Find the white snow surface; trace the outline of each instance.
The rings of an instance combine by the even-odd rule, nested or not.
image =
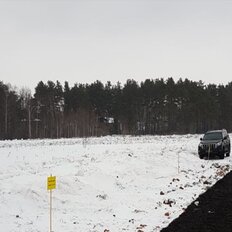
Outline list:
[[[159,231],[180,215],[190,203],[231,170],[231,158],[227,157],[223,160],[200,160],[197,154],[197,146],[199,142],[200,135],[173,135],[171,136],[111,136],[95,138],[84,138],[47,140],[24,140],[0,141],[0,154],[1,158],[0,167],[0,231],[9,232],[40,232],[49,231],[49,192],[47,188],[47,177],[51,174],[57,177],[57,187],[52,192],[52,232],[102,232],[139,231],[150,232]]]

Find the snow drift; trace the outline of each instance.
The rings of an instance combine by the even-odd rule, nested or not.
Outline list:
[[[48,231],[49,225],[49,194],[46,188],[47,177],[51,174],[57,177],[57,187],[53,192],[53,232],[88,232],[153,231],[159,231],[184,211],[187,206],[203,192],[231,170],[231,157],[220,160],[199,160],[197,153],[197,146],[199,142],[200,135],[190,135],[180,136],[174,135],[172,136],[142,136],[138,137],[126,136],[111,136],[96,138],[45,140],[26,140],[0,141],[0,152],[1,156],[0,171],[0,199],[1,203],[0,216],[1,231],[8,232],[37,232]]]

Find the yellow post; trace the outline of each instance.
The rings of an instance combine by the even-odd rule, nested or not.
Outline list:
[[[209,144],[208,155],[208,159],[209,161],[210,153],[210,146]]]
[[[50,232],[52,232],[52,189],[55,189],[56,187],[56,176],[49,175],[51,176],[47,178],[47,188],[50,192],[50,217],[49,224],[50,222],[49,229],[50,227]]]

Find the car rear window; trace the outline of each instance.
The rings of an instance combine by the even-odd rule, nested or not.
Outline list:
[[[213,133],[208,133],[204,135],[203,140],[217,140],[222,139],[222,132],[211,132]]]

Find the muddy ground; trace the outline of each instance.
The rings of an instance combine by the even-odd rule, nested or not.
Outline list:
[[[165,232],[232,232],[232,172],[230,172],[222,179],[209,189],[203,194],[198,197],[191,205],[189,205],[185,212],[182,214],[165,228],[160,231]]]

